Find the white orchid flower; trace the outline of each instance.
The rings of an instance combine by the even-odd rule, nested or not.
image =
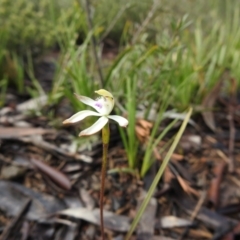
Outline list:
[[[77,97],[81,102],[94,108],[97,112],[89,110],[84,110],[77,113],[72,116],[64,121],[63,124],[67,124],[74,123],[78,122],[89,116],[99,116],[100,118],[90,127],[80,132],[79,136],[86,136],[94,134],[101,130],[108,122],[110,118],[111,119],[117,122],[122,127],[126,127],[128,124],[128,120],[123,117],[116,115],[109,115],[111,112],[114,106],[114,100],[113,95],[109,92],[103,89],[101,89],[97,91],[94,91],[101,96],[95,100],[85,96],[77,96]]]

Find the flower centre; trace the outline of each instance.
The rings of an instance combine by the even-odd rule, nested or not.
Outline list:
[[[101,109],[103,106],[100,102],[96,102],[95,106]]]
[[[114,104],[114,102],[112,98],[108,97],[100,96],[102,97],[97,98],[95,101],[96,110],[101,114],[104,115],[109,115],[113,108]]]

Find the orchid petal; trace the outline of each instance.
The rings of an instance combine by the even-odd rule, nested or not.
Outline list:
[[[74,123],[78,122],[89,116],[100,116],[100,114],[96,112],[89,110],[84,110],[82,111],[81,111],[75,114],[69,118],[64,121],[63,124]]]
[[[96,110],[101,114],[101,116],[105,115],[109,115],[112,110],[114,105],[114,101],[112,97],[102,97],[97,100],[94,100],[85,96],[83,96],[75,94],[78,99],[79,100],[85,104],[90,106],[94,108]]]
[[[92,107],[96,110],[99,111],[99,108],[97,104],[97,101],[94,100],[88,97],[75,94],[75,96],[76,96],[78,100],[87,105]]]
[[[80,132],[79,136],[86,136],[94,134],[101,130],[106,124],[108,122],[108,118],[104,116],[103,116],[97,120],[92,126],[86,129],[81,132]]]
[[[122,127],[126,127],[128,124],[128,120],[126,118],[116,115],[111,115],[107,117],[109,118],[117,122],[118,122],[118,124]]]

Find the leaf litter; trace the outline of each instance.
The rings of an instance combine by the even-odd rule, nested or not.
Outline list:
[[[91,148],[83,142],[79,146],[74,139],[77,131],[76,127],[69,127],[56,131],[49,123],[46,117],[35,117],[26,113],[35,109],[40,105],[47,109],[47,97],[43,97],[18,104],[13,108],[7,105],[0,112],[0,164],[1,168],[0,177],[0,222],[2,239],[82,239],[99,239],[100,234],[99,223],[99,193],[100,185],[101,145],[96,137]],[[239,117],[237,113],[239,106],[235,91],[231,91],[231,99],[224,97],[218,92],[220,84],[214,88],[212,93],[204,100],[202,108],[217,110],[206,113],[202,113],[203,119],[198,115],[192,118],[190,123],[176,150],[150,203],[143,215],[135,235],[135,239],[232,239],[240,234],[239,208],[240,188],[239,176],[240,172],[239,135]],[[113,139],[110,145],[109,164],[110,169],[118,169],[118,171],[109,171],[106,181],[104,205],[106,233],[109,239],[124,239],[124,235],[128,230],[131,222],[150,184],[168,149],[160,151],[174,134],[174,128],[154,149],[153,156],[156,161],[146,176],[141,180],[135,172],[121,171],[128,168],[126,156],[118,131],[113,127],[112,131]],[[141,151],[144,151],[145,143],[149,138],[153,124],[149,119],[138,118],[136,129],[136,134],[141,144]],[[169,118],[182,118],[181,114],[169,111],[165,121]],[[56,116],[63,119],[67,116]],[[60,103],[56,108],[62,108]]]

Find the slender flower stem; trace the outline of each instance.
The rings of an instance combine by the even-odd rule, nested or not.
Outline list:
[[[103,202],[105,183],[105,179],[107,163],[108,148],[110,136],[109,123],[107,123],[102,129],[102,133],[103,151],[102,165],[101,176],[101,181],[100,198],[100,218],[101,232],[102,240],[104,240],[105,239],[104,234],[104,228],[103,211]]]
[[[108,149],[109,142],[110,138],[109,121],[111,119],[115,121],[122,127],[127,127],[128,123],[127,119],[121,116],[115,115],[110,115],[111,112],[114,106],[114,97],[111,93],[104,89],[100,89],[94,92],[101,96],[95,100],[85,96],[77,96],[78,99],[83,103],[95,109],[97,111],[86,110],[80,111],[64,121],[63,120],[63,124],[67,124],[79,122],[89,116],[98,116],[99,118],[93,125],[84,130],[80,132],[79,136],[88,136],[96,133],[102,130],[103,151],[103,155],[101,175],[100,200],[99,202],[100,210],[100,223],[102,240],[104,240],[104,232],[103,209],[103,205],[105,179],[107,165]]]

